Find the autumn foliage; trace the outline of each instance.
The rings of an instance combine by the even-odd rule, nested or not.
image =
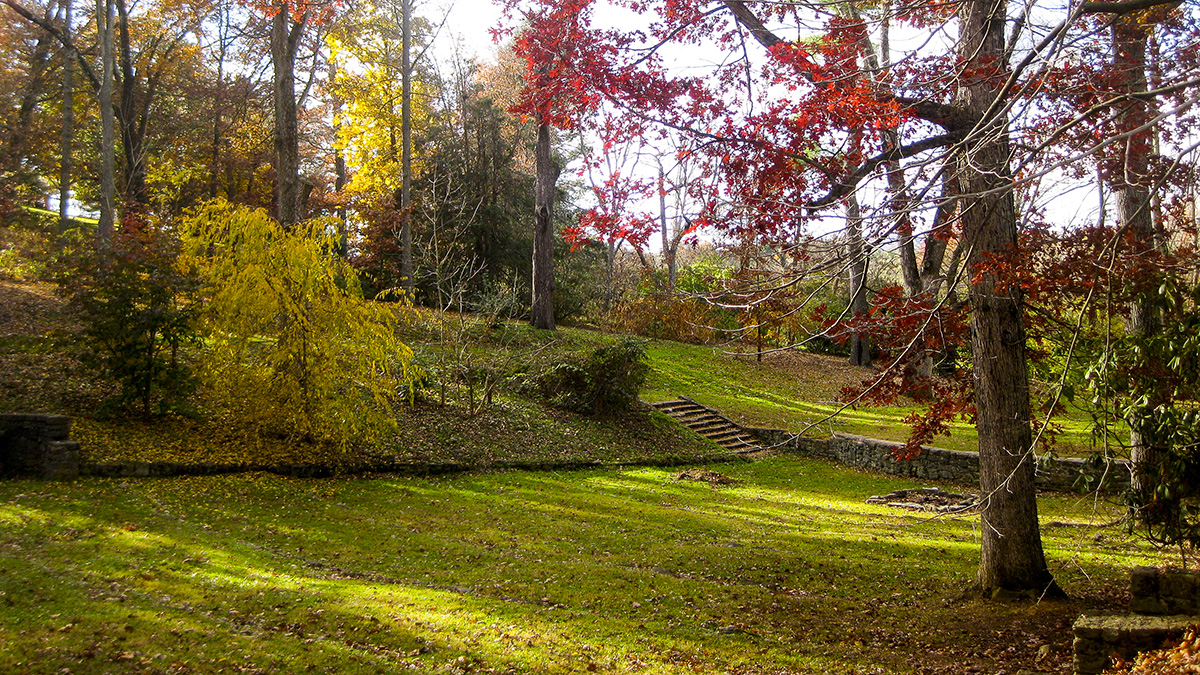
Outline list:
[[[200,372],[206,396],[251,440],[272,434],[297,441],[327,442],[339,447],[378,443],[395,429],[395,403],[411,398],[417,371],[412,364],[412,351],[397,338],[396,327],[401,318],[396,305],[367,302],[362,296],[357,274],[344,259],[332,254],[337,242],[328,223],[317,219],[287,231],[265,213],[217,203],[198,211],[186,225],[188,252],[207,280],[204,310],[200,317],[207,344]]]

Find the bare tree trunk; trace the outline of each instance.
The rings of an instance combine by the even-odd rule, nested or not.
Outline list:
[[[300,199],[301,195],[299,168],[299,143],[297,110],[295,90],[295,59],[307,19],[307,12],[296,21],[292,16],[292,7],[288,1],[274,6],[276,13],[272,20],[270,42],[274,79],[274,137],[276,184],[276,211],[278,221],[286,228],[298,222],[301,209]]]
[[[666,185],[664,167],[663,169],[661,158],[658,158],[659,218],[662,254],[664,265],[667,269],[667,275],[665,290],[669,293],[674,293],[675,262],[676,258],[675,251],[671,246],[666,205]],[[657,274],[653,274],[658,290],[662,291],[663,287],[658,280]]]
[[[224,93],[224,64],[227,53],[226,31],[228,26],[228,18],[222,1],[218,0],[216,10],[218,24],[217,29],[217,37],[218,43],[215,88],[213,96],[213,111],[210,162],[209,199],[215,198],[217,194],[219,181],[220,152],[222,140],[222,120]]]
[[[145,203],[147,199],[145,160],[143,144],[144,134],[138,119],[139,105],[137,87],[138,77],[136,73],[132,53],[128,11],[125,0],[114,0],[118,18],[120,91],[118,112],[122,141],[122,149],[125,166],[125,184],[122,192],[127,210],[131,205]]]
[[[113,94],[114,62],[113,47],[113,8],[111,0],[97,0],[96,19],[102,66],[102,72],[98,96],[101,122],[101,159],[100,176],[101,182],[97,244],[102,251],[110,248],[114,227],[115,175],[115,152]]]
[[[862,220],[860,208],[856,193],[852,192],[846,199],[846,211],[850,279],[849,288],[850,295],[849,308],[852,318],[863,318],[869,311],[869,302],[866,292],[866,281],[869,259],[869,254],[864,244],[862,233]],[[869,335],[855,331],[851,336],[849,361],[850,365],[869,367],[872,363]]]
[[[553,250],[554,246],[553,215],[556,183],[560,170],[552,156],[551,130],[548,124],[541,122],[537,130],[536,155],[535,222],[533,242],[533,256],[531,324],[536,328],[551,330],[555,329],[554,312],[554,293],[555,287]]]
[[[942,273],[952,220],[957,204],[952,178],[953,172],[947,167],[943,180],[942,192],[936,206],[933,225],[930,232],[924,238],[924,250],[920,272],[921,287],[932,296],[937,297],[942,288],[944,281]]]
[[[1018,289],[997,291],[999,280],[993,272],[974,277],[970,286],[981,490],[983,494],[980,564],[976,584],[985,594],[996,589],[1058,591],[1046,564],[1040,537],[1034,481],[1035,460],[1031,448],[1030,407],[1022,295]],[[968,262],[973,271],[990,256],[1006,256],[1017,244],[1017,225],[1009,161],[1010,149],[1006,117],[992,109],[1006,78],[1005,35],[1006,2],[1002,0],[969,0],[959,9],[962,25],[959,45],[964,71],[977,74],[964,80],[956,95],[958,105],[976,121],[974,134],[979,140],[965,148],[960,166],[962,191],[966,198],[962,217],[965,240],[972,246]]]
[[[74,77],[75,53],[73,47],[64,45],[63,52],[62,108],[62,128],[60,144],[59,227],[60,234],[65,233],[69,227],[69,206],[71,195],[73,165],[74,123]],[[65,45],[72,45],[73,14],[73,0],[64,0],[63,32]]]
[[[412,0],[401,0],[402,17],[401,74],[402,83],[401,122],[402,185],[400,207],[402,211],[401,232],[401,255],[400,266],[401,284],[411,299],[414,287],[412,246],[413,246],[411,207],[412,159],[411,134],[412,85],[411,42],[411,24]]]
[[[339,254],[344,257],[348,250],[348,228],[346,206],[340,201],[342,191],[346,184],[348,179],[346,162],[340,146],[336,141],[341,132],[341,115],[344,108],[344,101],[342,97],[337,91],[337,81],[338,69],[336,59],[331,58],[329,64],[329,84],[332,91],[334,147],[335,192],[339,194],[339,204],[336,210],[336,215],[339,223],[338,238]]]
[[[1112,171],[1110,181],[1116,198],[1118,225],[1132,234],[1135,255],[1152,251],[1157,247],[1152,214],[1149,159],[1152,151],[1153,135],[1150,129],[1143,128],[1149,117],[1148,102],[1131,96],[1119,103],[1118,124],[1121,133],[1126,134],[1122,163]],[[1152,28],[1130,17],[1122,16],[1115,19],[1112,28],[1115,70],[1124,75],[1123,92],[1130,94],[1147,92],[1146,63],[1147,42]],[[1131,422],[1130,446],[1132,470],[1132,486],[1144,503],[1152,499],[1155,482],[1151,476],[1160,451],[1148,443],[1139,420]],[[1162,316],[1154,301],[1142,298],[1130,305],[1127,332],[1133,338],[1148,338],[1161,331]]]

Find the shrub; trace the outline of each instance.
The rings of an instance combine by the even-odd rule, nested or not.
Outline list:
[[[210,288],[202,318],[209,344],[201,371],[207,396],[236,417],[237,422],[256,435],[279,435],[295,440],[329,442],[343,449],[354,444],[374,445],[395,429],[394,403],[413,395],[419,374],[412,364],[412,351],[397,339],[397,304],[365,302],[356,272],[336,253],[337,231],[320,220],[300,224],[287,231],[263,212],[216,203],[199,210],[188,222],[189,247],[203,269]]]
[[[585,414],[609,414],[629,409],[636,404],[640,390],[645,382],[649,370],[642,340],[627,337],[615,344],[599,348],[587,357],[577,362],[557,364],[536,379],[540,391],[553,405]]]
[[[80,312],[85,326],[83,337],[89,349],[84,360],[97,368],[102,375],[120,384],[120,393],[107,404],[117,408],[136,405],[144,416],[177,408],[194,392],[193,371],[181,354],[181,346],[196,340],[193,322],[198,306],[199,277],[180,258],[180,241],[172,230],[130,215],[113,237],[110,250],[102,251],[78,244],[65,252],[58,273],[60,293]]]
[[[711,344],[717,337],[718,331],[716,327],[723,317],[720,309],[699,298],[681,298],[658,295],[650,295],[622,304],[612,313],[610,324],[615,330],[624,331],[645,337],[697,344]]]
[[[1131,515],[1130,527],[1159,545],[1179,546],[1185,554],[1200,552],[1200,407],[1200,393],[1200,288],[1180,279],[1163,280],[1158,305],[1170,319],[1155,333],[1147,336],[1125,335],[1113,340],[1108,354],[1088,368],[1084,378],[1095,394],[1097,433],[1111,433],[1109,413],[1124,419],[1132,431],[1139,434],[1146,453],[1135,469],[1142,486],[1126,493]],[[1073,391],[1063,396],[1075,397]]]
[[[48,212],[40,210],[16,208],[6,215],[0,214],[0,279],[8,279],[20,282],[38,280],[45,277],[47,266],[56,251],[58,219]]]

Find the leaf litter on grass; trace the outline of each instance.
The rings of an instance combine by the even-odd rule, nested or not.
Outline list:
[[[171,662],[186,663],[190,673],[236,672],[227,665],[277,672],[344,672],[453,672],[847,673],[1069,672],[1069,624],[1080,610],[1118,607],[1128,565],[1155,562],[1158,556],[1114,530],[1106,548],[1096,548],[1060,527],[1047,534],[1046,545],[1055,573],[1075,598],[1072,602],[991,604],[953,600],[974,574],[976,516],[930,518],[863,503],[862,496],[912,487],[908,481],[840,469],[810,460],[781,458],[704,468],[740,482],[717,490],[661,469],[479,474],[445,478],[299,480],[263,474],[136,481],[90,479],[58,485],[9,480],[0,489],[0,659],[33,665],[29,673],[105,672],[98,664],[112,664],[166,672]],[[1044,500],[1047,519],[1077,520],[1083,507],[1064,497]]]

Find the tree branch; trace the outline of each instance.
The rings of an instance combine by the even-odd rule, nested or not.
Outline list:
[[[881,165],[891,161],[896,161],[910,157],[932,149],[954,144],[966,137],[968,130],[957,130],[945,134],[928,138],[909,144],[889,149],[866,160],[849,176],[838,183],[823,197],[804,206],[811,211],[829,206],[852,192],[860,181]]]
[[[1162,6],[1181,4],[1181,0],[1119,0],[1115,1],[1095,1],[1083,2],[1080,8],[1081,13],[1088,14],[1100,13],[1117,14],[1126,14]]]
[[[767,28],[757,16],[740,0],[723,0],[723,4],[733,13],[737,21],[748,30],[749,30],[755,39],[766,48],[771,49],[784,41]]]
[[[882,99],[894,101],[916,117],[942,127],[948,130],[956,129],[964,123],[961,112],[954,106],[924,99],[897,96],[893,94],[880,92]],[[762,21],[740,0],[723,0],[723,4],[734,16],[737,21],[765,48],[770,49],[785,42],[764,25]],[[823,83],[813,81],[811,77],[806,79],[818,86],[823,86]]]
[[[100,87],[99,79],[79,49],[75,47],[73,41],[68,37],[56,26],[52,23],[39,17],[15,0],[0,0],[3,4],[8,6],[17,14],[46,31],[53,36],[65,47],[72,50],[82,71],[89,81],[94,90],[98,91]]]

